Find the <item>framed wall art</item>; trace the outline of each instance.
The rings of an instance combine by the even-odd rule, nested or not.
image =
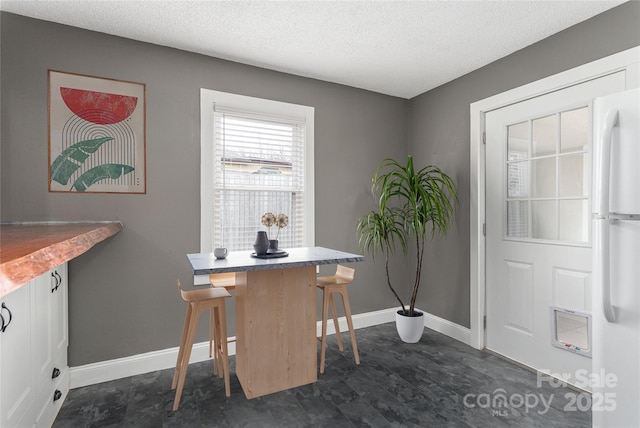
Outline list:
[[[48,96],[49,118],[49,192],[94,193],[146,193],[146,117],[145,84],[49,70],[49,92]]]

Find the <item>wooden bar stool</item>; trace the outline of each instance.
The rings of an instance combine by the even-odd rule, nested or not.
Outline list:
[[[323,291],[322,328],[322,334],[320,338],[321,346],[320,373],[324,373],[326,340],[326,333],[328,318],[328,307],[330,303],[338,344],[340,351],[344,351],[337,318],[337,314],[333,295],[337,293],[342,296],[343,304],[345,311],[345,316],[350,334],[353,351],[356,364],[359,365],[360,363],[356,340],[352,320],[347,289],[347,285],[353,281],[355,276],[355,269],[340,265],[337,265],[336,274],[331,276],[323,276],[317,277],[317,287]]]
[[[226,325],[225,298],[230,297],[229,292],[222,288],[210,288],[188,291],[183,290],[178,278],[177,284],[181,297],[187,304],[187,308],[177,361],[171,388],[176,390],[173,411],[178,410],[190,357],[199,319],[202,312],[210,310],[212,314],[212,328],[215,338],[227,338]],[[229,366],[227,344],[227,340],[215,340],[215,354],[220,369],[219,376],[224,377],[226,397],[230,397]],[[216,365],[214,359],[214,374]]]

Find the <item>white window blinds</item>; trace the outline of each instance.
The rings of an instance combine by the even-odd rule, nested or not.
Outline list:
[[[214,246],[222,245],[231,250],[251,250],[258,230],[267,230],[271,239],[279,239],[279,248],[289,248],[305,246],[305,206],[305,119],[273,115],[235,109],[216,104],[214,108],[213,193],[213,232]],[[279,231],[276,227],[267,228],[259,222],[266,211],[276,214],[285,213],[289,218],[289,225]]]

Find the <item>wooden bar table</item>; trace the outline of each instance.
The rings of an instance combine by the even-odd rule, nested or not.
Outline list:
[[[253,398],[307,384],[317,381],[316,306],[316,265],[364,261],[363,256],[321,247],[304,247],[285,250],[290,254],[286,257],[264,259],[252,257],[252,251],[230,252],[226,259],[216,259],[213,253],[188,254],[187,257],[192,267],[194,275],[207,275],[213,273],[236,272],[236,374],[247,398]]]

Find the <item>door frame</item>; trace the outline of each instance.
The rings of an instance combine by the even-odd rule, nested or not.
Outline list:
[[[626,90],[640,86],[640,45],[632,48],[551,76],[470,104],[470,339],[469,344],[477,349],[485,349],[485,334],[484,321],[486,313],[485,299],[486,295],[485,279],[486,271],[485,236],[484,232],[485,216],[485,146],[483,142],[485,130],[485,116],[488,112],[590,80],[624,70],[626,77]]]

